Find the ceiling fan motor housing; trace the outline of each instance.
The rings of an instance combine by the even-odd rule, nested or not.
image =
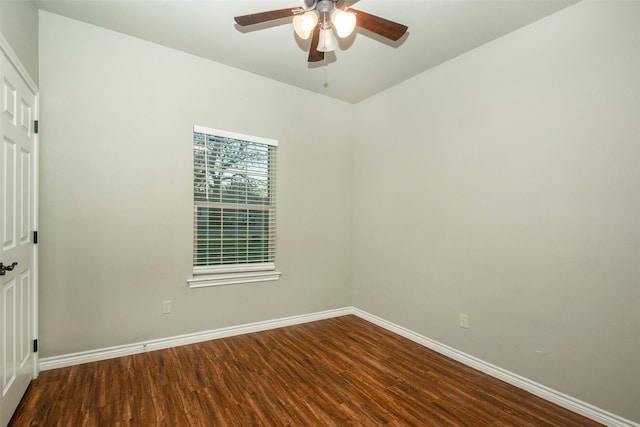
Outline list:
[[[342,8],[346,0],[304,0],[305,5],[308,10],[312,8],[319,12],[329,12],[336,8]]]

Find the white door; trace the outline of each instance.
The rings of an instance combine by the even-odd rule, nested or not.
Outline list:
[[[0,51],[0,261],[3,265],[0,274],[0,426],[6,426],[30,382],[36,374],[37,365],[33,342],[37,329],[36,320],[36,251],[33,239],[36,216],[36,136],[34,132],[34,121],[36,113],[36,95],[4,52]]]

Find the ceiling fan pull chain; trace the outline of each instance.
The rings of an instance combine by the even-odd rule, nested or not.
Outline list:
[[[328,77],[328,66],[326,62],[326,59],[322,60],[324,61],[323,67],[322,67],[324,71],[324,82],[323,87],[325,87],[325,88],[329,86]]]

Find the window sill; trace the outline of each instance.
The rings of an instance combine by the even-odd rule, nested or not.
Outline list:
[[[251,272],[244,272],[201,275],[196,275],[192,278],[186,281],[191,289],[196,288],[231,285],[236,284],[260,282],[278,280],[282,273],[278,271],[255,271]]]

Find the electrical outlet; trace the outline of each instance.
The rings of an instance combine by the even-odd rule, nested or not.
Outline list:
[[[162,303],[162,314],[167,314],[171,313],[171,300],[164,300]]]
[[[461,313],[459,316],[459,326],[463,328],[468,329],[469,327],[469,319],[468,315],[464,314]]]

